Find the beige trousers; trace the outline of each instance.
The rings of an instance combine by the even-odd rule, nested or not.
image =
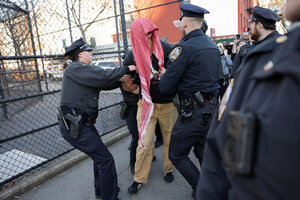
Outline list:
[[[163,146],[163,169],[164,173],[172,172],[174,167],[169,159],[169,148],[170,140],[172,129],[177,119],[178,115],[176,108],[173,103],[162,104],[154,103],[154,107],[153,114],[146,128],[146,132],[143,138],[143,142],[146,149],[140,148],[140,140],[136,152],[136,158],[134,179],[136,182],[143,183],[147,183],[149,173],[151,166],[152,161],[154,152],[154,136],[157,120],[159,121],[164,143]],[[138,105],[137,119],[138,127],[141,121],[142,111],[142,100],[139,100]]]

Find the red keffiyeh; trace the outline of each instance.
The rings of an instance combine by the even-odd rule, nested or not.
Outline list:
[[[154,107],[150,94],[151,65],[149,43],[147,33],[152,32],[152,42],[153,46],[152,50],[152,54],[154,54],[158,60],[159,68],[159,73],[164,64],[164,55],[162,47],[158,35],[158,27],[148,20],[144,18],[139,19],[135,20],[131,26],[131,30],[130,32],[132,48],[137,70],[140,77],[141,84],[142,90],[142,113],[141,122],[139,125],[139,136],[142,149],[143,148],[147,148],[143,144],[143,137],[145,133],[147,124],[148,124],[152,115]]]

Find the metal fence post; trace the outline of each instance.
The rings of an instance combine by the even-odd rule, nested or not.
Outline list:
[[[6,78],[4,65],[2,60],[1,62],[2,66],[3,69],[0,69],[1,73],[0,82],[0,99],[5,99],[5,93],[3,87],[3,85],[7,85],[7,80],[5,80]],[[3,103],[1,106],[3,111],[3,115],[5,119],[8,119],[8,114],[7,107],[6,103]],[[0,56],[2,55],[0,50]]]
[[[127,32],[126,31],[126,22],[124,12],[124,5],[123,0],[119,0],[120,12],[121,19],[122,29],[123,43],[124,51],[127,52],[128,50]]]
[[[30,11],[27,15],[27,17],[29,29],[31,40],[32,45],[33,55],[36,56],[36,51],[35,46],[33,33],[32,29],[32,25],[31,22],[32,24],[30,17]],[[39,72],[37,60],[38,59],[34,58],[35,66],[37,75],[38,87],[40,92],[42,92],[42,88],[41,85]],[[29,10],[29,6],[27,0],[25,0],[26,10]]]
[[[120,48],[120,42],[119,37],[118,24],[117,17],[116,4],[116,0],[114,0],[114,8],[115,18],[116,32],[117,39],[118,51],[118,56],[120,65],[121,65],[121,61]]]
[[[42,51],[40,41],[39,33],[37,24],[36,15],[34,9],[34,5],[32,0],[31,2],[32,8],[34,21],[35,23],[36,32],[37,36],[38,42],[39,47],[40,55],[42,55]],[[41,58],[42,66],[44,77],[46,88],[47,91],[49,91],[47,78],[44,65],[44,60],[45,59]]]
[[[17,56],[21,56],[20,46],[17,44],[17,40],[16,39],[13,31],[13,27],[11,19],[9,12],[7,12],[8,17],[9,29],[11,34],[11,38],[12,38],[15,51],[15,55]],[[23,83],[24,82],[23,77],[21,73],[21,71],[25,69],[24,67],[24,63],[22,59],[21,60],[21,67],[20,66],[19,60],[17,60],[17,64],[20,75],[20,79]],[[22,87],[24,90],[24,87],[22,83]],[[26,76],[25,76],[26,78],[28,77]],[[21,68],[22,67],[22,69]]]
[[[71,44],[73,43],[72,31],[71,27],[70,16],[69,11],[68,0],[66,0],[66,5],[67,13],[68,23],[70,36]]]

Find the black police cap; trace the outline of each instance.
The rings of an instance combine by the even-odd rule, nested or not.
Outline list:
[[[278,16],[274,11],[273,11],[267,8],[264,8],[256,6],[253,8],[253,12],[252,17],[249,21],[250,22],[260,22],[266,25],[271,25],[277,23],[275,22],[280,20],[279,14]]]
[[[66,51],[64,55],[64,56],[68,56],[71,55],[76,52],[76,53],[79,52],[86,51],[90,51],[93,49],[89,47],[88,47],[82,38],[81,38],[77,40],[71,44],[71,45]]]
[[[204,18],[204,14],[208,14],[210,12],[205,9],[199,6],[198,6],[191,4],[180,4],[179,6],[182,12],[182,15],[180,19],[181,20],[183,16],[187,17]]]

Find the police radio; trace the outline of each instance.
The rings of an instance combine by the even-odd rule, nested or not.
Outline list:
[[[230,169],[231,174],[236,175],[251,175],[252,173],[254,153],[255,153],[256,138],[257,126],[257,121],[255,115],[251,113],[247,112],[230,111],[226,122],[225,129],[225,134],[224,155],[223,164]]]

